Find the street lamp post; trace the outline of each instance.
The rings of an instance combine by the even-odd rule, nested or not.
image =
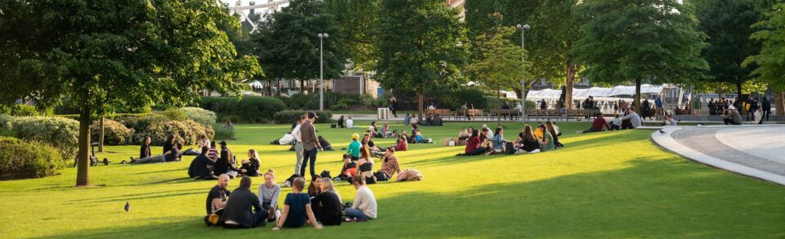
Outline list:
[[[522,88],[521,89],[521,102],[522,106],[521,119],[522,122],[525,122],[526,112],[526,103],[525,80],[525,31],[530,29],[530,26],[527,24],[518,24],[516,27],[521,30],[521,47],[524,51],[522,55],[523,73],[521,84]]]
[[[320,111],[324,111],[324,85],[323,64],[323,39],[328,37],[330,36],[326,33],[318,33],[317,36],[319,37],[320,41],[320,105],[319,109]]]

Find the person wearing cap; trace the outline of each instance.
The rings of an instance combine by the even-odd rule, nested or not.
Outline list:
[[[355,133],[351,135],[352,141],[349,145],[346,153],[350,155],[352,160],[355,161],[359,159],[360,153],[360,146],[361,146],[358,140],[359,140],[359,134]]]
[[[301,126],[307,119],[307,114],[303,114],[297,122],[297,124],[291,132],[291,134],[293,137],[292,143],[294,144],[294,148],[296,153],[296,161],[294,174],[300,174],[300,169],[302,165],[304,148],[302,143],[301,132]]]
[[[300,175],[304,177],[305,175],[305,167],[308,166],[310,160],[310,175],[315,175],[315,166],[316,158],[318,151],[322,148],[318,140],[313,122],[318,118],[314,112],[308,112],[308,119],[303,122],[300,127],[300,132],[304,150],[303,153],[303,163],[300,169]]]
[[[725,125],[741,125],[742,120],[740,115],[739,113],[733,105],[732,105],[730,106],[729,106],[723,119]]]

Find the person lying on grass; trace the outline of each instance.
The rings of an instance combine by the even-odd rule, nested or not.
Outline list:
[[[151,157],[142,158],[136,159],[131,156],[131,164],[138,164],[158,162],[172,162],[177,161],[181,154],[182,144],[178,142],[170,150],[163,154]],[[150,138],[146,136],[145,143],[147,147],[147,150],[149,150]],[[144,148],[146,146],[143,146],[143,150]]]
[[[238,188],[234,190],[232,194],[227,201],[220,221],[222,221],[225,228],[247,228],[264,227],[267,223],[267,212],[261,207],[259,199],[250,189],[252,181],[250,177],[242,177]]]
[[[298,228],[303,226],[308,218],[312,226],[317,229],[322,229],[322,226],[318,224],[312,211],[310,197],[305,193],[301,193],[305,185],[304,179],[299,177],[293,180],[293,184],[292,193],[287,194],[284,204],[285,205],[282,213],[273,230],[278,230],[282,227],[293,228]]]
[[[375,197],[373,193],[366,185],[365,177],[361,175],[356,175],[353,179],[353,185],[357,192],[353,203],[351,207],[344,209],[344,213],[347,217],[347,221],[363,221],[377,218],[377,204]]]

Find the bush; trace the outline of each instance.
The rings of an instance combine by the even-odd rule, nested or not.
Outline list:
[[[369,108],[373,108],[375,103],[375,99],[373,99],[373,96],[369,94],[364,94],[359,96],[359,103],[365,107],[371,109]]]
[[[330,109],[333,110],[344,110],[348,108],[349,103],[346,102],[348,101],[342,100],[339,101],[331,106]]]
[[[230,127],[225,124],[213,124],[213,129],[215,132],[214,140],[231,140],[235,139],[234,136],[235,131],[233,127]]]
[[[186,145],[191,145],[197,143],[197,137],[203,134],[212,139],[216,135],[211,126],[206,126],[191,120],[186,120],[184,121],[159,121],[153,122],[144,128],[136,129],[137,133],[133,135],[134,142],[142,142],[145,136],[151,136],[151,145],[163,145],[168,135],[173,134],[177,135],[180,142]]]
[[[296,110],[288,110],[279,112],[274,115],[275,123],[284,124],[289,124],[299,120],[300,117],[308,111]],[[314,111],[317,115],[318,119],[317,119],[316,123],[327,123],[331,122],[332,114],[330,111]]]
[[[6,129],[11,127],[10,124],[14,119],[15,118],[11,116],[6,114],[0,114],[0,130]]]
[[[200,106],[201,108],[215,112],[221,122],[229,118],[234,122],[257,123],[270,121],[275,113],[286,109],[284,103],[279,99],[268,97],[244,96],[241,100],[237,98],[221,97],[202,97]]]
[[[37,141],[49,144],[58,149],[64,159],[73,159],[78,150],[78,138],[79,122],[75,120],[59,117],[16,117],[12,124],[12,128],[15,132],[17,137],[26,141]]]
[[[128,143],[129,139],[133,136],[133,130],[128,128],[121,123],[113,120],[104,119],[104,145],[122,145]],[[98,141],[100,134],[100,120],[98,120],[93,122],[91,126],[92,132],[91,137],[91,141]]]
[[[62,155],[54,148],[46,144],[37,142],[22,142],[17,139],[0,137],[0,178],[38,178],[48,176],[56,175],[58,170],[64,168],[65,162]]]
[[[179,121],[183,121],[187,119],[189,119],[188,118],[187,114],[179,109],[175,108],[171,108],[163,112],[162,114],[168,118],[170,120]]]
[[[212,125],[216,123],[217,118],[215,113],[211,111],[200,108],[194,107],[186,107],[179,110],[184,112],[189,119],[207,126],[208,125]]]
[[[4,106],[0,107],[0,113],[9,114],[13,116],[38,116],[42,114],[37,110],[35,106],[24,104],[15,104],[11,106]]]
[[[122,123],[128,128],[134,129],[137,132],[139,132],[155,122],[162,122],[170,120],[166,116],[155,114],[147,114],[143,115],[128,115],[116,117],[117,121]]]

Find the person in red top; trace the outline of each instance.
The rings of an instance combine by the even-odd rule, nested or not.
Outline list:
[[[485,153],[488,149],[484,147],[480,147],[481,143],[478,136],[479,132],[476,128],[472,131],[472,135],[469,139],[467,145],[465,149],[465,155],[480,155]]]
[[[603,131],[603,125],[608,131],[612,131],[612,130],[610,126],[602,115],[601,113],[597,113],[594,121],[593,122],[592,127],[588,130],[587,130],[582,133],[599,132]]]

